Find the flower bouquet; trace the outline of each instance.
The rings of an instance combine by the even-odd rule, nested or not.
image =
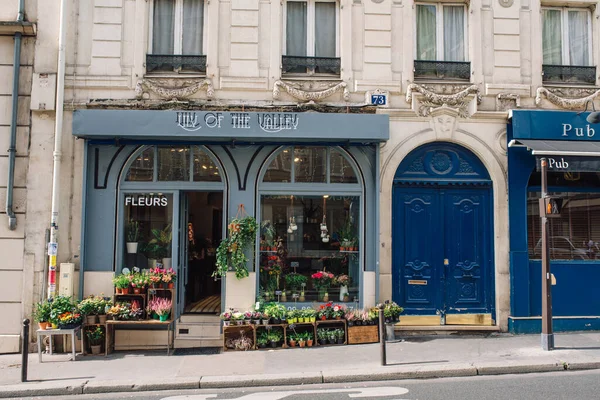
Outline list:
[[[58,316],[58,327],[61,329],[72,329],[77,326],[81,325],[83,318],[82,314],[75,312],[66,312]]]
[[[172,306],[172,301],[169,299],[161,297],[157,297],[152,300],[150,304],[151,304],[151,310],[156,313],[161,321],[167,321],[168,318],[171,312]]]
[[[323,301],[328,301],[328,295],[327,290],[331,285],[334,279],[334,275],[332,273],[325,271],[319,271],[311,275],[311,279],[313,280],[313,285],[319,293],[319,298]]]

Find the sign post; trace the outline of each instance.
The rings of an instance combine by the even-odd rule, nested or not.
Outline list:
[[[554,349],[554,339],[552,321],[552,313],[551,286],[552,282],[550,268],[550,248],[549,244],[548,219],[548,214],[558,214],[559,210],[553,209],[548,193],[547,180],[548,162],[545,157],[540,160],[541,166],[541,188],[540,211],[541,224],[542,246],[542,317],[541,342],[543,350],[548,351]]]

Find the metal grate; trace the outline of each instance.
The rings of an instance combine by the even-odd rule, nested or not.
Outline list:
[[[577,83],[595,84],[596,80],[596,66],[582,66],[560,65],[550,65],[544,64],[542,67],[543,82]]]
[[[334,74],[339,75],[341,67],[341,59],[339,58],[316,57],[298,56],[282,56],[282,73],[309,73],[307,72],[319,73]]]
[[[442,61],[436,61],[414,60],[414,78],[421,78],[446,79],[450,78],[464,80],[470,80],[471,71],[470,68],[470,62]]]
[[[206,73],[206,55],[170,55],[148,54],[146,56],[146,72],[149,73],[153,72],[180,71]]]

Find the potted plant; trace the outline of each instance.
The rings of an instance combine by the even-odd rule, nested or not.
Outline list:
[[[325,329],[318,329],[317,332],[317,338],[319,342],[320,345],[325,345],[327,344],[328,336],[328,331]]]
[[[137,253],[138,248],[138,244],[140,237],[140,229],[139,222],[132,220],[130,220],[127,226],[126,233],[127,239],[126,237],[127,242],[126,243],[127,253],[132,254]]]
[[[76,310],[76,307],[72,300],[72,298],[67,296],[57,296],[49,300],[50,304],[50,316],[49,321],[52,325],[53,330],[54,329],[58,328],[59,322],[59,317],[65,313],[69,313],[73,314]]]
[[[88,339],[90,345],[91,351],[93,355],[97,355],[101,353],[102,343],[105,336],[104,330],[101,326],[97,326],[94,328],[86,331],[86,336]]]
[[[239,338],[233,340],[233,344],[235,349],[238,350],[246,351],[252,348],[253,346],[253,342],[251,338],[247,337],[244,333],[245,332],[241,332]]]
[[[334,277],[332,273],[325,271],[319,271],[311,275],[313,281],[313,285],[317,290],[319,294],[319,299],[327,303],[329,297],[327,291],[333,281]]]
[[[294,324],[294,323],[298,322],[298,315],[299,311],[295,309],[290,309],[287,313],[287,320],[289,324]]]
[[[80,312],[84,315],[86,319],[86,323],[90,325],[97,323],[97,301],[93,295],[92,295],[82,300],[79,304],[79,308]]]
[[[304,336],[300,334],[299,334],[297,338],[299,346],[300,347],[302,348],[305,347],[306,341]]]
[[[169,269],[164,269],[162,275],[162,281],[165,286],[166,284],[166,288],[170,289],[174,288],[174,284],[176,280],[177,276],[176,272],[171,268],[167,268]]]
[[[340,288],[340,292],[339,301],[344,302],[348,302],[349,300],[349,293],[348,286],[351,285],[351,279],[348,275],[344,274],[342,274],[334,278],[334,285],[339,286]]]
[[[37,303],[33,312],[34,320],[38,322],[39,329],[45,330],[52,326],[50,322],[51,315],[51,305],[46,299]]]
[[[169,299],[161,297],[155,297],[151,302],[151,308],[158,316],[161,322],[167,321],[172,309],[172,301]]]
[[[337,336],[335,328],[330,330],[329,329],[327,333],[328,339],[328,343],[331,344],[336,344],[337,342]]]
[[[258,225],[255,218],[248,216],[241,218],[234,218],[228,226],[228,237],[222,240],[217,249],[216,256],[216,269],[212,276],[225,276],[230,269],[234,271],[237,279],[246,278],[249,274],[246,266],[248,259],[245,253],[255,245],[256,237],[258,229]]]
[[[399,315],[403,312],[403,308],[401,307],[396,303],[392,301],[393,302],[389,302],[385,303],[384,314],[384,318],[385,316],[386,323],[395,323],[399,322]]]
[[[112,281],[116,289],[116,294],[128,294],[129,292],[130,281],[128,275],[121,274],[116,276],[115,276]]]
[[[304,335],[304,337],[306,341],[308,347],[312,347],[313,345],[313,333],[311,332],[305,332]]]
[[[297,336],[299,336],[295,333],[293,333],[289,335],[289,343],[290,347],[295,347],[297,342]]]
[[[311,308],[308,308],[304,310],[305,320],[307,322],[313,323],[316,322],[316,318],[317,312],[315,309]],[[308,317],[308,321],[306,320]]]
[[[59,329],[72,329],[82,324],[83,317],[81,313],[73,311],[69,311],[59,315],[57,320],[57,324]]]
[[[296,273],[290,273],[285,276],[285,281],[286,287],[290,289],[293,293],[297,293],[301,291],[302,285],[304,282],[304,287],[308,281],[308,279],[306,276]]]
[[[257,344],[259,348],[266,348],[268,343],[269,343],[268,336],[268,332],[263,330],[257,337]]]
[[[344,344],[345,333],[343,329],[337,329],[334,331],[335,333],[337,341],[337,344]]]
[[[171,268],[170,248],[172,240],[172,233],[171,224],[167,224],[164,229],[152,229],[151,231],[153,238],[149,241],[149,245],[154,249],[155,255],[158,259],[162,259],[163,268],[167,269]]]
[[[283,338],[283,337],[282,333],[276,330],[272,330],[268,332],[267,337],[270,344],[272,348],[276,348],[279,344]]]

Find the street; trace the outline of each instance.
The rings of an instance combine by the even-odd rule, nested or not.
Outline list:
[[[116,393],[47,397],[31,397],[26,399],[70,399],[77,400],[136,399],[161,400],[219,400],[223,399],[248,400],[331,400],[354,399],[410,400],[450,400],[454,399],[469,400],[491,399],[498,400],[514,400],[593,399],[598,398],[600,389],[600,369],[590,371],[560,372],[537,374],[529,374],[432,379],[428,380],[410,380],[379,382],[364,382],[352,384],[335,384],[253,388],[245,389],[217,389],[128,393]]]

